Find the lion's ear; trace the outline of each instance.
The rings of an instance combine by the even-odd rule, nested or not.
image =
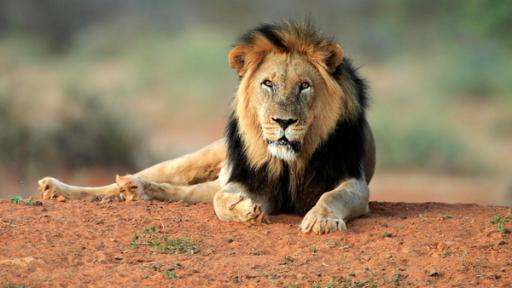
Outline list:
[[[239,75],[239,76],[243,76],[244,72],[245,72],[246,60],[247,53],[248,53],[250,48],[247,46],[235,46],[235,47],[231,49],[228,55],[228,59],[230,67],[236,71]]]
[[[326,48],[327,56],[325,59],[325,63],[330,73],[333,73],[339,65],[343,62],[343,58],[344,54],[343,49],[339,44],[335,43],[331,44],[329,44]]]

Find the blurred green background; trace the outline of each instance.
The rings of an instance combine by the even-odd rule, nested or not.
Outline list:
[[[35,195],[37,178],[50,175],[77,184],[97,185],[112,182],[114,173],[132,173],[151,164],[194,150],[222,136],[224,124],[237,83],[237,76],[227,66],[227,52],[238,35],[260,23],[309,17],[326,33],[334,35],[370,83],[372,102],[369,117],[376,136],[378,168],[372,188],[372,200],[469,202],[512,205],[512,4],[508,1],[475,0],[459,1],[434,1],[402,0],[380,1],[358,0],[209,1],[75,0],[0,0],[0,197]]]

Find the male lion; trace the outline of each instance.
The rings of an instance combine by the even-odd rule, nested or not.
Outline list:
[[[365,115],[367,99],[365,82],[358,76],[349,59],[345,58],[341,46],[332,40],[321,35],[312,25],[285,22],[277,24],[260,26],[244,34],[229,53],[229,64],[241,77],[224,138],[196,152],[158,164],[134,175],[116,177],[116,183],[101,187],[81,187],[68,185],[49,177],[39,180],[39,191],[44,199],[60,196],[70,199],[133,200],[133,199],[196,202],[213,202],[215,212],[220,220],[246,222],[268,222],[268,214],[286,212],[305,214],[300,227],[303,232],[326,233],[346,229],[346,220],[368,213],[368,184],[374,172],[375,152],[373,137]]]

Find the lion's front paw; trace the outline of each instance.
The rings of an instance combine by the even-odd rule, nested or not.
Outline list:
[[[62,197],[65,199],[69,199],[69,195],[68,194],[64,189],[64,184],[55,178],[51,177],[47,177],[40,179],[38,182],[38,190],[42,199],[46,200],[55,198]]]
[[[127,201],[138,200],[136,199],[145,200],[150,200],[150,196],[144,192],[144,181],[137,176],[133,175],[128,175],[122,176],[116,175],[116,182],[119,187],[120,198],[124,199]]]
[[[306,214],[302,221],[300,225],[302,232],[313,232],[318,234],[322,234],[329,233],[337,231],[342,231],[347,229],[346,225],[344,221],[341,217],[336,216],[336,214],[327,208],[318,208],[314,207]]]
[[[255,203],[249,198],[243,197],[245,196],[240,195],[238,200],[231,204],[228,208],[233,214],[236,219],[241,222],[252,223],[259,223],[257,224],[266,223],[270,223],[269,218],[267,213],[263,211],[261,205]]]
[[[258,224],[265,223],[270,223],[270,221],[267,213],[263,210],[261,205],[254,202],[249,198],[241,194],[219,192],[214,199],[214,207],[217,217],[224,221],[232,221]]]
[[[267,213],[264,212],[260,204],[251,203],[251,205],[247,212],[245,213],[244,218],[245,218],[244,222],[255,223],[260,224],[264,223],[269,224],[270,222],[269,218]]]

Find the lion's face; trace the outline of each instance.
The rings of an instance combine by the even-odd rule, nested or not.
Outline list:
[[[339,119],[348,119],[358,111],[357,102],[353,96],[352,89],[347,79],[334,77],[336,69],[343,63],[343,51],[340,45],[330,40],[323,39],[309,26],[286,24],[280,26],[265,25],[250,31],[230,50],[228,58],[230,66],[241,76],[234,103],[234,116],[237,121],[238,131],[243,141],[244,153],[253,168],[262,167],[266,162],[274,176],[281,172],[282,160],[295,164],[288,167],[301,169],[319,146],[334,130]]]
[[[321,76],[314,66],[310,64],[304,56],[297,54],[269,53],[252,76],[252,80],[247,92],[250,96],[249,105],[255,108],[258,124],[261,130],[262,137],[267,145],[268,152],[273,156],[288,161],[294,160],[301,150],[304,141],[312,122],[315,117],[314,113],[321,109],[311,109],[318,104],[319,94],[315,92],[325,90]]]

